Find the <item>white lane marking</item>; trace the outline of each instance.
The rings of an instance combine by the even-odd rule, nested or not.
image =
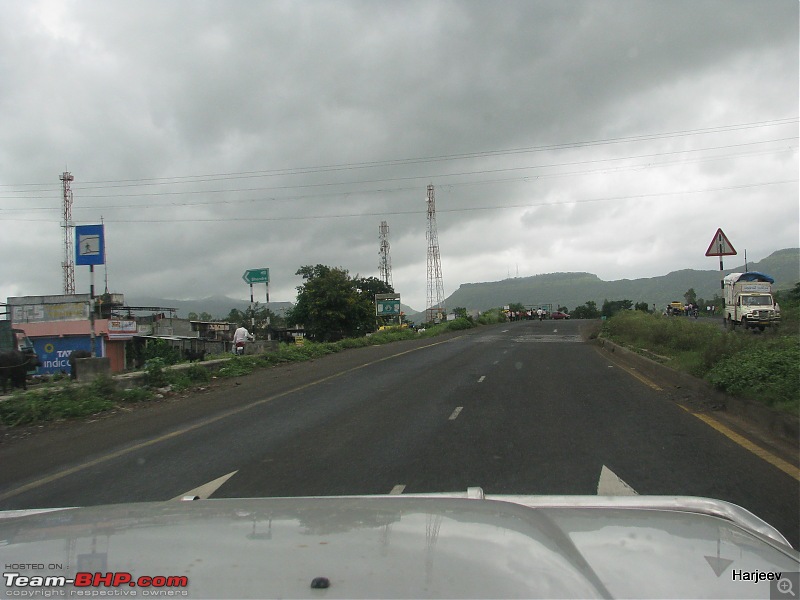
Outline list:
[[[389,493],[391,495],[398,495],[402,494],[406,486],[403,484],[397,484],[399,485],[395,485]]]
[[[620,478],[609,468],[604,465],[602,467],[597,490],[597,495],[622,496],[630,496],[639,494],[634,489]]]
[[[195,496],[201,499],[207,499],[229,479],[239,471],[237,470],[218,478],[177,496],[172,500],[180,500],[187,496]]]
[[[499,364],[499,361],[495,361],[494,360],[493,365],[495,365]]]
[[[502,333],[505,333],[509,331],[510,330],[502,330]]]
[[[481,376],[478,381],[478,383],[480,383],[484,381],[485,380],[485,376]]]
[[[455,420],[463,409],[463,407],[457,407],[450,416],[448,420]]]

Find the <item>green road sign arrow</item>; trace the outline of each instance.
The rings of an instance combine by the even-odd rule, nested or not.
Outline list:
[[[269,283],[269,268],[261,268],[259,269],[250,269],[245,272],[242,277],[245,282],[249,284],[260,283]]]

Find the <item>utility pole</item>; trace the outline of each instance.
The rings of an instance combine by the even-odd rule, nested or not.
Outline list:
[[[63,205],[63,218],[62,227],[64,230],[64,261],[62,262],[63,276],[63,287],[65,295],[75,295],[75,283],[74,260],[73,237],[74,224],[72,220],[72,208],[73,196],[70,187],[70,183],[75,178],[68,172],[63,172],[59,179],[62,181]]]
[[[426,236],[428,245],[427,256],[427,296],[426,309],[428,322],[435,322],[442,319],[445,313],[444,294],[438,238],[436,222],[434,185],[427,185],[427,211],[428,227]]]

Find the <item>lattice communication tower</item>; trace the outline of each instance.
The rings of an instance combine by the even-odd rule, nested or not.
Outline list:
[[[445,300],[441,268],[441,264],[436,222],[434,185],[427,185],[427,211],[428,227],[426,236],[428,244],[427,259],[427,291],[426,314],[428,322],[441,320],[445,312]]]
[[[59,179],[62,181],[63,201],[63,221],[62,226],[64,230],[64,261],[62,261],[64,293],[66,295],[75,295],[75,288],[74,255],[73,245],[74,229],[74,224],[72,220],[72,208],[73,196],[69,185],[75,178],[68,172],[63,172]]]
[[[379,230],[379,239],[380,243],[379,252],[379,277],[384,283],[393,288],[391,269],[390,247],[388,239],[389,235],[389,227],[386,221],[382,221]]]

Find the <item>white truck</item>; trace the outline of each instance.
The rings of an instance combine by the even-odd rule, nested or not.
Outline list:
[[[732,329],[739,325],[745,328],[757,328],[762,331],[767,327],[772,327],[780,324],[780,312],[772,294],[771,286],[774,282],[773,278],[762,273],[754,272],[732,273],[724,277],[725,309],[724,315],[726,327]]]

